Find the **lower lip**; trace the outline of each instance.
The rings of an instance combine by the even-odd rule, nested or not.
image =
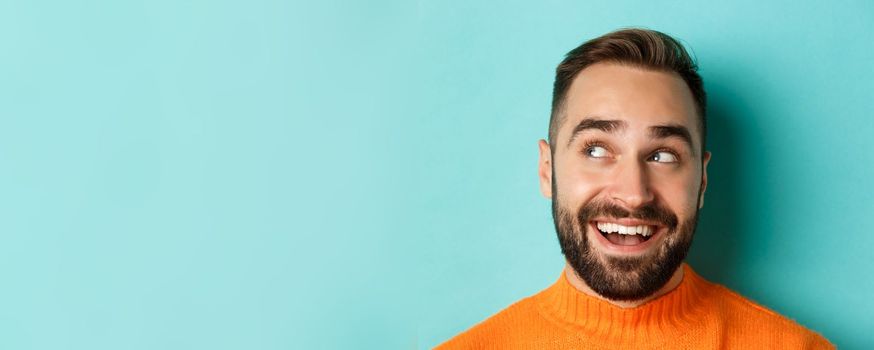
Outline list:
[[[589,222],[589,227],[595,238],[604,249],[605,252],[610,253],[627,254],[642,253],[646,251],[651,247],[655,245],[656,241],[660,239],[664,228],[658,228],[654,234],[646,241],[636,245],[620,245],[614,244],[601,234],[596,225],[595,222]]]

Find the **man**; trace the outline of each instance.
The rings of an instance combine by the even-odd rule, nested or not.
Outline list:
[[[690,247],[707,185],[707,166],[712,154],[705,150],[706,120],[706,97],[697,67],[681,44],[669,36],[652,30],[628,29],[607,34],[573,49],[558,66],[554,86],[548,141],[540,140],[539,176],[541,192],[552,201],[553,216],[566,267],[556,283],[533,296],[525,298],[438,347],[444,349],[662,349],[765,348],[810,349],[834,348],[821,336],[718,285],[705,281],[683,262]]]

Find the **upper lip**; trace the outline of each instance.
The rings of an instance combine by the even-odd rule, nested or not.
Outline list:
[[[649,222],[637,219],[629,218],[618,219],[610,218],[598,218],[591,220],[592,222],[609,223],[618,224],[624,226],[637,226],[641,225],[656,226],[662,226],[660,223]]]

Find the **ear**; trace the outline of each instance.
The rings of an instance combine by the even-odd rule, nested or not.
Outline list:
[[[538,172],[540,183],[540,188],[543,195],[547,198],[552,198],[552,153],[549,145],[545,140],[541,139],[538,143],[539,149],[539,157]]]
[[[703,206],[704,200],[704,196],[707,186],[708,181],[707,176],[707,167],[712,155],[710,151],[704,151],[702,159],[702,173],[701,188],[699,196],[698,206],[700,210]]]

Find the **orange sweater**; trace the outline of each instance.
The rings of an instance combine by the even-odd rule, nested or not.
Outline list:
[[[661,297],[635,308],[624,309],[579,291],[570,284],[563,273],[556,283],[541,292],[520,301],[437,347],[437,349],[834,349],[833,345],[821,336],[774,312],[756,304],[721,286],[708,282],[693,272],[689,266],[684,264],[684,278],[678,287]]]

